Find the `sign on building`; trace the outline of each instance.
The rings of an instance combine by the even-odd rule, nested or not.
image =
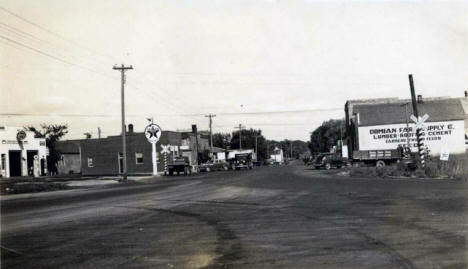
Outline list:
[[[404,124],[396,124],[369,126],[359,127],[358,131],[359,139],[359,150],[366,150],[389,149],[396,149],[399,145],[403,146],[407,145],[408,139],[412,151],[417,152],[416,124],[409,124],[409,128]],[[464,121],[458,120],[456,121],[432,122],[424,122],[425,127],[423,139],[423,143],[429,148],[431,155],[440,155],[444,147],[453,154],[464,153],[465,151],[464,137],[465,133],[464,126]]]

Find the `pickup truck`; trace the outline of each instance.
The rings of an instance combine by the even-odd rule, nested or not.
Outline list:
[[[191,166],[188,157],[176,157],[168,166],[168,174],[172,176],[175,172],[178,175],[183,172],[185,176],[186,175],[190,175],[191,173]]]

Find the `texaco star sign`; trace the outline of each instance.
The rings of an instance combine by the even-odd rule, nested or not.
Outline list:
[[[145,135],[149,142],[151,143],[155,143],[160,140],[158,139],[161,137],[162,131],[160,127],[158,125],[154,124],[149,124],[145,129]]]

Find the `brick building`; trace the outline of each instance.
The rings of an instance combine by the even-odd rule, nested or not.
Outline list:
[[[82,175],[117,175],[122,173],[123,166],[122,145],[122,139],[121,135],[98,139],[92,139],[60,141],[58,148],[68,150],[60,152],[64,157],[63,162],[59,162],[59,170],[63,173],[68,173],[77,169],[71,167],[70,164],[76,164],[77,152],[79,155],[80,171]],[[201,132],[196,136],[196,126],[190,131],[181,132],[171,131],[163,131],[160,139],[156,145],[158,172],[164,172],[165,161],[169,161],[176,156],[185,156],[189,157],[190,163],[195,166],[197,158],[196,151],[201,152],[209,148],[208,138]],[[134,132],[131,123],[126,134],[127,158],[127,171],[129,175],[143,175],[152,173],[152,146],[147,140],[143,132]],[[170,153],[166,155],[161,154],[162,145],[169,145]],[[77,146],[66,145],[70,143]]]

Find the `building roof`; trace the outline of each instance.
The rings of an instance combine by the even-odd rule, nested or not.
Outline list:
[[[408,102],[408,117],[413,114],[413,108],[411,103],[406,100],[401,100],[401,102],[396,102],[376,104],[356,104],[353,109],[353,113],[359,113],[359,126],[368,126],[392,124],[402,123],[406,123],[406,117],[405,104]],[[421,103],[418,103],[418,110],[420,117],[427,113],[429,116],[427,122],[434,122],[456,120],[465,120],[465,113],[461,101],[455,97],[451,99],[435,99],[425,100]]]

